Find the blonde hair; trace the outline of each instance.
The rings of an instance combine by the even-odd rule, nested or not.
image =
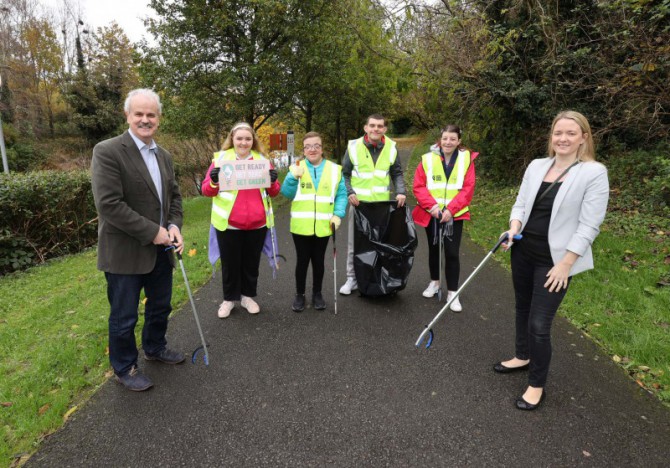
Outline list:
[[[251,125],[245,122],[237,122],[231,129],[224,142],[222,146],[223,151],[234,148],[233,140],[235,133],[239,130],[246,130],[250,132],[252,136],[253,141],[251,149],[253,151],[255,151],[265,156],[265,151],[262,144],[258,138],[256,133]]]
[[[572,120],[577,123],[584,134],[586,134],[584,143],[579,148],[577,154],[577,159],[583,161],[595,161],[596,159],[594,141],[592,135],[591,128],[587,119],[584,115],[578,112],[570,110],[562,111],[554,118],[549,135],[548,144],[548,153],[549,157],[555,157],[555,152],[552,143],[552,136],[557,122],[562,119],[567,119]]]

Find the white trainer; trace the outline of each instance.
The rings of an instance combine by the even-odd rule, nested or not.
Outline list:
[[[217,313],[218,317],[222,319],[226,318],[230,315],[232,310],[234,307],[234,302],[230,301],[223,301],[220,306]]]
[[[431,298],[435,296],[438,292],[440,287],[439,282],[431,281],[428,286],[423,292],[422,295],[427,298]]]
[[[246,296],[242,296],[241,301],[241,306],[247,310],[250,314],[256,314],[260,312],[260,308],[258,304],[251,298]]]
[[[459,297],[456,297],[454,301],[450,304],[450,309],[454,312],[461,312],[462,310],[462,306],[459,300]],[[456,291],[448,291],[447,302],[454,296],[455,292]]]
[[[339,293],[345,295],[350,295],[353,290],[357,290],[358,288],[357,282],[355,278],[347,278],[347,280],[345,284],[340,288]]]

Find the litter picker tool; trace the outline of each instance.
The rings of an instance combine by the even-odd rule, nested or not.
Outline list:
[[[460,287],[434,318],[424,329],[418,338],[415,344],[416,348],[420,346],[428,334],[428,339],[425,345],[425,348],[429,348],[433,341],[434,335],[432,329],[451,304],[460,294],[474,278],[499,248],[503,242],[507,240],[508,237],[506,233],[505,235],[501,236],[495,245],[487,254],[473,272],[463,283]],[[519,240],[523,237],[520,235],[516,235],[512,238],[515,240]]]
[[[209,358],[208,351],[200,323],[198,314],[196,310],[195,304],[190,286],[185,269],[181,253],[176,250],[174,246],[170,246],[165,250],[173,249],[178,259],[190,302],[197,327],[201,341],[201,345],[193,351],[191,359],[193,364],[195,364],[199,351],[204,350],[204,362],[207,367],[209,364]]]
[[[439,222],[439,218],[436,222],[439,224],[438,233],[439,237],[438,241],[439,245],[439,280],[438,297],[438,301],[441,302],[443,298],[444,271],[445,266],[444,263],[444,232],[442,224]]]
[[[336,229],[334,224],[331,224],[332,233],[333,251],[333,281],[334,287],[333,292],[334,290],[334,314],[337,315],[337,267],[336,244]]]

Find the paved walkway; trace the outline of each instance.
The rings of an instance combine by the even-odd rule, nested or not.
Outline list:
[[[327,255],[324,295],[330,307],[325,311],[306,310],[300,314],[290,311],[294,291],[292,243],[288,229],[288,212],[278,214],[279,243],[288,260],[275,281],[263,259],[258,302],[264,311],[254,317],[237,307],[229,319],[219,320],[215,313],[222,296],[219,276],[197,292],[196,301],[211,353],[211,366],[188,364],[172,367],[146,361],[140,364],[156,385],[151,391],[136,394],[108,381],[62,430],[48,438],[27,466],[189,466],[283,466],[292,467],[351,466],[625,466],[666,467],[670,458],[670,411],[638,387],[607,356],[561,317],[554,324],[554,355],[546,400],[540,409],[531,413],[515,410],[513,402],[526,386],[526,375],[496,375],[490,365],[513,352],[513,296],[510,274],[491,261],[462,295],[463,313],[448,313],[438,326],[432,349],[415,349],[416,337],[439,309],[437,302],[420,296],[428,280],[425,233],[421,230],[415,264],[407,288],[392,298],[367,299],[356,296],[338,296],[338,316],[332,314],[332,255]],[[188,304],[170,323],[170,345],[189,352],[200,343]],[[462,280],[479,264],[486,252],[465,239],[462,248]],[[338,236],[338,287],[344,280],[345,234]]]

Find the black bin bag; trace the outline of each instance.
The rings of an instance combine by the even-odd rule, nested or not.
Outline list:
[[[378,297],[394,293],[405,288],[413,263],[415,250],[418,244],[415,227],[408,206],[398,208],[396,200],[386,202],[361,202],[355,210],[354,243],[354,267],[359,291],[363,296]]]

